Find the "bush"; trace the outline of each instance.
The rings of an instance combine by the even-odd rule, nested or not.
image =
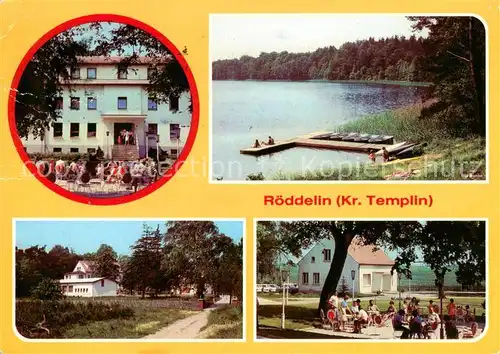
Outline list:
[[[210,312],[208,319],[208,325],[215,324],[227,324],[232,322],[241,321],[242,319],[242,311],[241,307],[228,306],[224,306]]]
[[[252,173],[246,176],[246,180],[251,180],[249,181],[256,180],[265,180],[265,179],[264,175],[260,172],[258,173]]]
[[[28,155],[32,161],[39,159],[46,160],[58,160],[60,159],[64,161],[71,161],[80,160],[84,159],[85,161],[88,157],[88,154],[84,153],[51,153],[47,154],[37,153],[33,153]]]
[[[44,321],[44,327],[51,331],[46,335],[51,338],[60,338],[65,329],[75,324],[79,324],[83,325],[93,321],[100,321],[117,318],[127,319],[134,316],[134,312],[131,308],[125,307],[116,302],[112,303],[105,303],[97,301],[87,302],[76,302],[65,300],[59,301],[25,300],[21,300],[16,303],[16,326],[20,334],[27,338],[37,337],[33,330],[40,323]]]
[[[58,283],[52,279],[46,278],[41,280],[38,284],[32,291],[32,298],[40,300],[61,300],[64,296]]]

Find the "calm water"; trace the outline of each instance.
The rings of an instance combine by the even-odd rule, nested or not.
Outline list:
[[[262,172],[267,178],[279,172],[302,172],[311,169],[336,166],[351,162],[367,162],[368,155],[317,149],[294,148],[269,155],[258,157],[239,154],[239,150],[253,145],[255,139],[267,141],[269,134],[277,141],[321,130],[333,130],[338,126],[366,115],[404,106],[419,101],[422,88],[406,86],[317,82],[270,82],[248,81],[212,81],[213,152],[212,163],[214,177],[221,177],[225,180],[244,180],[248,174]]]

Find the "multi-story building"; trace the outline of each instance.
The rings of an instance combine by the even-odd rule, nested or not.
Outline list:
[[[59,152],[66,153],[82,153],[91,152],[100,147],[108,157],[115,159],[145,157],[150,148],[156,149],[158,143],[162,150],[175,157],[179,154],[183,147],[189,132],[191,120],[190,103],[190,94],[186,93],[177,99],[172,97],[167,105],[158,103],[148,96],[147,88],[151,71],[149,58],[143,58],[125,68],[120,66],[121,57],[84,57],[79,60],[80,64],[78,69],[71,71],[71,80],[61,83],[63,94],[57,101],[57,107],[62,111],[61,117],[45,135],[44,139],[30,137],[22,142],[28,154],[38,152],[45,153]],[[122,130],[133,132],[130,146],[119,145],[119,138]]]

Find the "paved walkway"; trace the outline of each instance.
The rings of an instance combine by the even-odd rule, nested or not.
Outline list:
[[[209,312],[223,305],[229,304],[229,296],[224,296],[212,306],[195,315],[187,317],[159,330],[158,332],[147,336],[143,339],[193,339],[197,337],[203,327],[207,325]]]

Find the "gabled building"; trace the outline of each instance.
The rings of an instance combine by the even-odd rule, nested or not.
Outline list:
[[[78,262],[72,272],[66,273],[63,279],[59,280],[63,294],[67,296],[95,297],[102,296],[117,296],[118,292],[118,284],[114,280],[95,276],[94,266],[93,262],[83,260]]]
[[[124,57],[80,57],[78,69],[71,71],[71,78],[68,82],[61,80],[62,95],[56,100],[56,106],[61,112],[62,118],[57,121],[50,130],[46,131],[44,139],[29,137],[22,142],[27,153],[83,153],[94,152],[99,146],[108,157],[117,160],[129,160],[145,156],[151,147],[156,150],[158,144],[162,150],[175,157],[180,153],[186,141],[190,128],[191,120],[189,92],[178,98],[172,96],[169,103],[158,103],[148,95],[147,89],[153,68],[151,59],[144,57],[126,67],[119,66]],[[131,132],[130,145],[125,145],[120,133],[124,130]]]
[[[370,294],[379,291],[383,293],[397,292],[397,272],[391,274],[391,270],[394,263],[380,248],[374,251],[373,246],[363,246],[354,239],[348,250],[348,254],[342,270],[342,276],[346,279],[350,289],[357,293]],[[299,283],[299,291],[321,291],[325,280],[330,268],[335,249],[334,241],[330,239],[324,239],[316,244],[298,263],[299,269],[298,279]],[[354,280],[352,280],[352,271],[354,271]]]

